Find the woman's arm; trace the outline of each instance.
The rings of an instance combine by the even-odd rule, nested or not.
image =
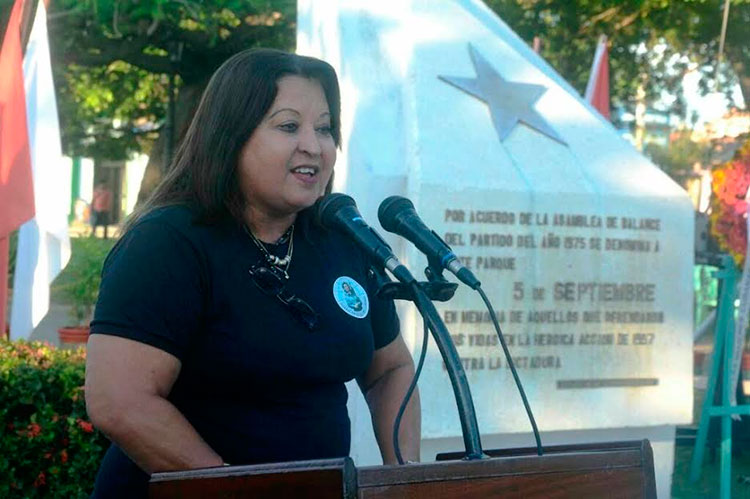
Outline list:
[[[218,466],[222,465],[222,458],[212,450],[180,412],[166,399],[180,371],[181,363],[177,358],[166,352],[146,344],[116,336],[94,334],[89,337],[87,352],[85,392],[87,410],[93,424],[125,451],[144,471],[149,472]]]
[[[396,339],[386,346],[375,351],[372,363],[363,376],[357,379],[370,409],[375,435],[380,448],[384,464],[397,464],[393,442],[393,424],[403,399],[414,375],[414,365],[410,354],[400,334]],[[399,447],[404,461],[418,461],[420,457],[421,423],[421,412],[418,389],[414,390],[401,421],[399,433]]]

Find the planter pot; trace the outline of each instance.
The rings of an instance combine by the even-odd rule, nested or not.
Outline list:
[[[87,343],[90,330],[89,326],[75,326],[73,327],[63,327],[58,329],[59,339],[61,343],[65,344],[76,343],[83,344]]]

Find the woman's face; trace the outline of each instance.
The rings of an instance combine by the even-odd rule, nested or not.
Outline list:
[[[290,215],[312,205],[322,195],[331,176],[336,158],[336,148],[331,131],[331,118],[327,101],[322,86],[317,80],[296,76],[285,76],[277,81],[277,97],[266,115],[242,148],[239,159],[238,174],[241,190],[252,213],[259,212],[271,217],[281,217]]]

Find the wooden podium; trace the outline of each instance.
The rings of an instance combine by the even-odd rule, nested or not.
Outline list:
[[[150,480],[149,497],[156,499],[181,498],[185,499],[214,497],[221,498],[357,498],[366,499],[399,498],[424,499],[501,497],[506,498],[656,498],[652,450],[648,440],[557,446],[546,447],[544,456],[537,456],[535,448],[506,449],[485,451],[491,458],[471,461],[460,460],[461,453],[437,455],[438,462],[392,466],[380,466],[356,468],[350,458],[203,469],[180,472],[155,473]]]

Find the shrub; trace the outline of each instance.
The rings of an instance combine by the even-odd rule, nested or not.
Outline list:
[[[90,494],[99,464],[109,444],[108,440],[92,426],[86,415],[83,390],[84,378],[85,350],[62,350],[45,343],[35,342],[11,342],[0,340],[0,497],[56,497],[65,498],[86,497]]]

